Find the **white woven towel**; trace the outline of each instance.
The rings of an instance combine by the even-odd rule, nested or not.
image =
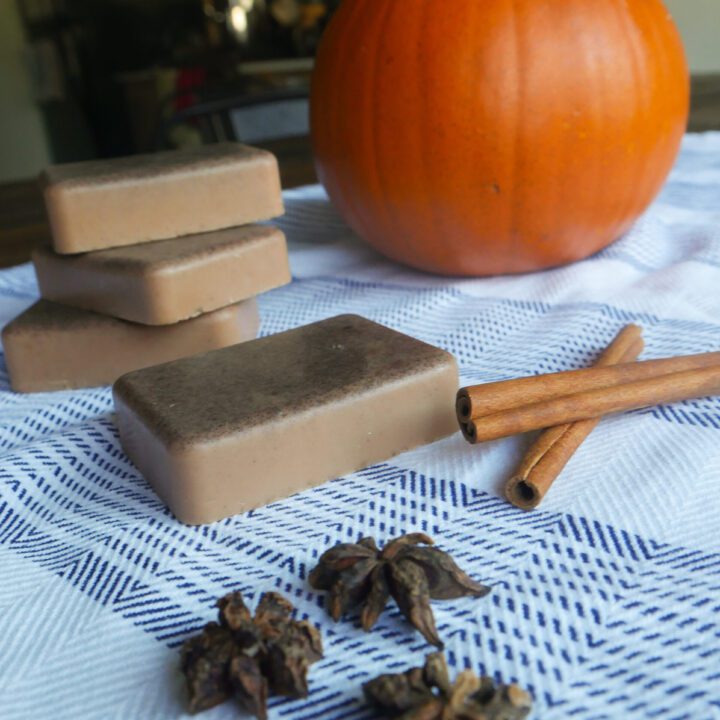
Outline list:
[[[426,531],[471,574],[494,588],[489,597],[433,604],[453,672],[466,667],[529,687],[537,699],[534,719],[720,718],[720,398],[705,399],[629,413],[604,420],[567,467],[538,512],[522,513],[500,499],[499,489],[528,439],[516,437],[471,448],[459,435],[256,511],[209,526],[190,529],[174,521],[120,450],[108,388],[21,396],[10,393],[4,363],[0,363],[0,715],[6,720],[33,718],[176,718],[183,714],[183,695],[177,665],[179,644],[214,616],[213,600],[230,589],[241,589],[253,603],[264,590],[279,590],[323,630],[327,655],[310,672],[311,697],[304,701],[272,700],[271,713],[275,718],[370,718],[361,700],[361,683],[374,675],[419,665],[429,648],[395,611],[385,614],[373,634],[363,634],[353,620],[334,625],[322,609],[323,597],[307,586],[307,571],[327,546],[369,534],[382,541],[408,531]],[[460,362],[464,383],[586,366],[622,325],[635,321],[644,327],[648,358],[720,349],[720,133],[686,137],[680,159],[663,194],[627,236],[594,257],[573,266],[525,276],[455,281],[417,273],[387,262],[353,237],[317,186],[286,192],[288,215],[280,222],[290,238],[294,282],[261,298],[264,335],[343,312],[358,313],[452,351]],[[37,289],[30,266],[0,272],[0,326],[37,298]],[[209,719],[239,716],[229,703],[203,715]]]

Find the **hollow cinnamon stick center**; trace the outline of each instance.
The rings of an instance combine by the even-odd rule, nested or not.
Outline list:
[[[507,484],[505,488],[506,495],[511,502],[517,506],[526,509],[530,509],[537,506],[542,498],[541,490],[532,482],[517,476],[512,478]]]
[[[459,391],[456,400],[456,410],[459,422],[466,422],[472,419],[472,404],[468,395],[467,389],[464,388]]]
[[[466,440],[472,444],[477,443],[477,432],[475,422],[470,421],[466,423],[460,423],[460,428],[462,433]]]

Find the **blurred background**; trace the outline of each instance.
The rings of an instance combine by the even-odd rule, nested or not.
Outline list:
[[[341,0],[0,0],[0,266],[27,259],[28,249],[46,232],[42,208],[33,178],[47,164],[130,154],[228,139],[239,140],[270,149],[278,156],[285,188],[316,181],[308,141],[308,92],[313,59],[321,34]],[[690,130],[720,129],[720,0],[665,0],[683,34],[693,74],[693,108]]]
[[[307,135],[307,98],[309,77],[318,41],[339,0],[101,0],[0,0],[0,52],[2,136],[0,140],[0,180],[32,175],[44,164],[151,151],[156,149],[240,137],[249,142]]]

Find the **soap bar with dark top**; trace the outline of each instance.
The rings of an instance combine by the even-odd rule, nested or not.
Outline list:
[[[45,201],[52,232],[54,249],[60,253],[75,253],[170,238],[266,220],[282,214],[283,208],[277,161],[271,153],[236,143],[221,143],[187,149],[103,160],[95,160],[49,167],[41,176]]]
[[[33,259],[42,297],[46,299],[149,325],[170,324],[238,302],[290,281],[286,242],[282,231],[269,226],[249,225],[178,238],[75,255],[61,255],[46,247],[36,250]]]
[[[116,381],[113,391],[122,445],[134,463],[179,520],[191,524],[208,523],[273,501],[456,432],[454,400],[459,382],[455,358],[447,352],[357,316],[347,314],[240,345],[131,373]]]
[[[123,374],[142,368],[256,338],[259,322],[256,300],[249,300],[173,325],[150,327],[42,300],[33,305],[7,325],[2,332],[3,347],[12,389],[18,392],[39,392],[110,384]]]

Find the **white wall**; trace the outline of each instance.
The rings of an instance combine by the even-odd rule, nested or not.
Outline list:
[[[29,77],[23,62],[23,40],[21,24],[15,0],[0,0],[0,182],[33,176],[48,163],[49,151],[40,113],[31,94]]]
[[[720,0],[664,0],[673,16],[683,36],[692,72],[697,73],[703,73],[720,72]]]

